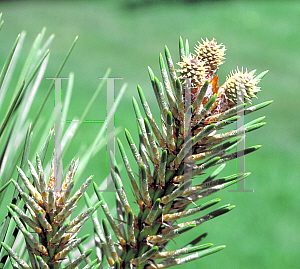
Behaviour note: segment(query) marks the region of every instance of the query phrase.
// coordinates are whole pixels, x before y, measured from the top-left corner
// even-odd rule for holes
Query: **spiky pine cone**
[[[161,114],[161,130],[156,123],[140,86],[137,87],[146,118],[142,116],[136,101],[133,97],[133,104],[139,126],[139,147],[135,144],[128,130],[124,131],[139,170],[139,179],[136,178],[121,141],[117,139],[118,144],[131,184],[136,202],[139,206],[139,212],[130,206],[124,190],[118,167],[115,165],[112,175],[118,195],[117,208],[119,223],[116,223],[104,201],[102,207],[117,239],[118,250],[115,249],[109,230],[104,220],[105,237],[102,235],[102,246],[110,266],[117,268],[166,268],[197,259],[221,250],[226,246],[211,248],[212,244],[197,245],[204,235],[201,235],[180,249],[167,251],[165,248],[168,242],[183,233],[205,222],[230,211],[235,206],[225,205],[190,221],[185,221],[185,217],[201,213],[206,209],[220,202],[220,199],[213,199],[196,206],[196,202],[245,178],[251,173],[241,173],[221,178],[215,179],[224,167],[224,163],[237,157],[254,151],[261,146],[250,147],[242,152],[227,153],[241,140],[244,133],[254,130],[264,125],[261,118],[248,123],[244,126],[246,130],[235,130],[224,133],[216,133],[224,127],[236,121],[240,117],[236,111],[242,111],[245,115],[268,105],[271,101],[244,109],[244,103],[250,100],[258,89],[256,85],[266,72],[254,77],[254,72],[244,73],[238,71],[227,78],[225,83],[219,88],[216,72],[223,59],[225,48],[216,44],[215,40],[205,42],[197,47],[195,56],[190,54],[180,38],[180,56],[183,61],[178,64],[180,68],[177,76],[169,50],[165,46],[165,52],[171,83],[161,54],[159,58],[163,84],[156,78],[149,67],[149,74]],[[221,166],[201,182],[193,180],[198,175],[202,175],[206,169],[221,164]],[[244,98],[241,104],[237,104],[238,99],[233,94],[244,90]],[[93,183],[99,200],[104,200],[96,183]],[[189,80],[185,86],[181,85]],[[194,207],[188,209],[189,204]]]
[[[94,206],[92,206],[72,220],[68,218],[91,182],[92,176],[88,178],[76,192],[70,197],[74,184],[73,178],[79,164],[79,160],[72,160],[61,188],[59,192],[55,190],[57,181],[54,174],[54,167],[57,166],[54,153],[51,164],[51,173],[48,185],[45,179],[41,161],[38,154],[36,155],[37,171],[28,159],[30,172],[34,181],[34,186],[30,181],[22,170],[17,166],[18,172],[21,177],[24,184],[30,193],[28,195],[17,182],[13,180],[12,182],[19,192],[31,216],[31,218],[17,206],[12,203],[8,208],[19,229],[23,234],[26,242],[36,257],[41,269],[57,269],[61,267],[61,263],[71,251],[75,250],[89,235],[84,236],[80,239],[76,238],[79,232],[85,222],[100,205],[100,201]],[[8,252],[23,269],[37,268],[35,265],[30,266],[24,261],[6,244],[2,244]],[[75,261],[71,262],[65,269],[77,268],[80,263],[89,256],[92,250],[88,250],[77,257]]]
[[[202,38],[202,42],[201,44],[198,40],[198,45],[195,46],[195,51],[197,56],[202,63],[208,68],[212,71],[212,73],[216,71],[218,68],[223,62],[222,61],[226,58],[224,57],[225,53],[225,46],[222,44],[218,44],[216,43],[216,39],[212,39],[210,42],[206,37],[206,41],[205,42]]]
[[[204,66],[204,62],[199,59],[196,55],[190,54],[188,57],[182,56],[182,62],[179,62],[180,69],[176,70],[181,74],[178,78],[179,79],[181,83],[185,83],[186,79],[190,79],[191,86],[190,84],[192,99],[197,94],[198,86],[205,83],[206,79],[207,67]],[[194,99],[191,100],[194,101]]]
[[[248,72],[247,73],[247,69],[245,73],[243,72],[243,68],[241,72],[238,68],[235,72],[231,72],[230,76],[227,76],[226,81],[222,87],[223,90],[224,88],[224,93],[233,103],[237,104],[239,98],[239,103],[243,103],[245,99],[245,101],[251,103],[251,98],[256,97],[255,93],[261,90],[256,86],[259,81],[259,79],[255,79],[254,72],[255,74],[255,70]]]

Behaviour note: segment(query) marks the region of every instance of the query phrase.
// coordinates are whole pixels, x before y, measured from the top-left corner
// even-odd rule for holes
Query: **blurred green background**
[[[213,221],[203,224],[168,246],[168,250],[178,248],[204,232],[209,232],[203,243],[211,242],[216,246],[225,244],[228,248],[216,254],[177,268],[191,267],[236,269],[241,268],[300,268],[299,245],[300,240],[299,223],[300,218],[299,207],[300,186],[299,179],[299,155],[300,151],[299,120],[300,81],[299,77],[300,65],[300,28],[299,24],[300,2],[294,1],[202,1],[195,2],[173,1],[166,2],[136,1],[23,1],[9,2],[0,2],[0,10],[3,14],[4,25],[0,35],[0,62],[2,66],[18,33],[23,30],[27,31],[24,50],[21,57],[25,57],[36,35],[46,26],[48,35],[55,34],[55,39],[50,48],[50,61],[45,77],[53,77],[75,36],[79,35],[79,40],[61,75],[67,77],[72,70],[75,74],[74,92],[68,116],[70,120],[75,116],[80,117],[99,82],[98,77],[102,77],[108,67],[113,68],[110,77],[124,77],[115,83],[116,95],[124,82],[128,83],[127,91],[115,113],[115,125],[123,130],[118,136],[127,147],[123,129],[128,127],[137,142],[135,118],[131,101],[132,96],[138,97],[136,86],[140,83],[156,117],[158,109],[147,73],[147,65],[151,67],[156,75],[160,78],[158,56],[167,44],[175,62],[179,61],[178,46],[179,36],[189,39],[191,52],[197,40],[215,38],[226,46],[226,60],[218,72],[220,85],[224,82],[227,74],[238,66],[250,70],[257,69],[257,73],[270,70],[260,84],[262,90],[253,104],[269,100],[275,100],[273,104],[249,117],[246,121],[265,115],[267,126],[247,135],[246,140],[246,147],[258,144],[264,145],[259,151],[246,157],[246,172],[253,172],[247,179],[246,188],[255,192],[232,193],[225,190],[213,196],[222,198],[221,204],[231,203],[237,206],[233,211]],[[79,147],[84,150],[93,140],[102,125],[101,124],[87,124],[74,140],[64,162],[65,168]],[[105,148],[96,155],[86,168],[81,182],[91,174],[95,174],[95,179],[100,185],[106,175],[105,158]],[[106,89],[104,88],[91,112],[87,116],[86,120],[104,120],[106,115]],[[35,99],[37,109],[51,81],[45,79]],[[41,129],[53,107],[53,97],[50,97],[44,109],[40,124]],[[221,176],[234,174],[236,170],[234,161],[223,170]],[[112,193],[104,193],[111,207],[115,204]],[[128,180],[121,165],[126,190],[130,192]],[[82,234],[90,232],[91,222],[83,229]],[[121,164],[118,148],[116,148],[117,161]],[[94,193],[91,186],[87,193]],[[63,82],[63,89],[68,85]],[[34,135],[34,140],[40,139]]]

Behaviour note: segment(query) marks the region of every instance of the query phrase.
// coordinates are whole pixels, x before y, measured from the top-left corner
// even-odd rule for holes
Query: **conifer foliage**
[[[168,249],[168,242],[206,222],[231,211],[235,206],[229,204],[216,206],[222,200],[205,198],[248,177],[251,173],[239,173],[224,177],[219,176],[226,162],[255,151],[261,146],[253,146],[240,151],[235,151],[237,144],[243,141],[246,133],[264,127],[263,116],[245,124],[240,128],[225,132],[223,128],[234,124],[242,117],[269,105],[272,100],[252,106],[252,98],[256,98],[260,88],[258,84],[268,71],[255,75],[255,70],[250,72],[238,68],[227,76],[224,83],[219,85],[218,69],[225,59],[225,46],[217,43],[215,39],[203,40],[196,45],[194,53],[190,53],[188,41],[184,42],[180,36],[179,43],[179,61],[175,67],[169,50],[165,46],[165,59],[159,54],[159,64],[161,72],[161,82],[149,66],[148,72],[158,107],[150,107],[141,88],[138,84],[137,89],[141,105],[133,97],[132,101],[138,126],[138,142],[134,140],[129,130],[125,129],[125,136],[128,144],[125,148],[118,137],[117,142],[128,177],[135,201],[132,205],[123,185],[128,179],[121,178],[120,170],[113,155],[114,166],[111,172],[116,191],[116,201],[117,217],[112,214],[96,182],[92,183],[99,202],[93,205],[86,192],[92,180],[92,176],[87,179],[78,190],[73,193],[75,174],[79,164],[79,160],[72,160],[61,186],[58,186],[58,162],[54,150],[49,180],[45,178],[41,155],[36,154],[36,166],[28,161],[30,177],[25,174],[24,162],[16,169],[25,187],[17,180],[11,179],[0,188],[0,194],[12,182],[25,205],[23,208],[13,201],[7,208],[19,231],[25,239],[30,265],[7,242],[0,242],[8,254],[13,268],[34,269],[68,269],[77,268],[90,269],[105,268],[128,269],[132,268],[161,269],[187,263],[222,250],[225,246],[214,246],[210,243],[199,243],[207,234],[198,230],[195,239],[176,249]],[[86,251],[82,243],[89,235],[79,238],[78,234],[84,223],[91,218],[94,225],[95,251],[97,258],[91,262],[90,256],[92,249]],[[83,195],[89,208],[75,217],[71,215]],[[96,209],[101,207],[105,217],[101,222],[98,218]],[[158,108],[160,117],[156,120],[151,111]],[[1,76],[1,84],[9,65],[7,64]],[[210,167],[216,168],[209,176],[205,175]],[[73,258],[73,251],[78,248],[81,253]],[[5,234],[9,222],[5,220],[3,225]],[[134,163],[129,162],[129,154],[133,155]],[[4,130],[6,123],[2,127],[0,137]],[[28,159],[28,150],[24,159]],[[85,260],[86,265],[79,265]]]
[[[214,209],[210,209],[221,201],[217,198],[203,201],[206,197],[232,185],[248,176],[251,173],[241,173],[217,179],[226,162],[257,150],[261,146],[253,146],[241,152],[228,153],[244,138],[243,134],[264,126],[262,117],[248,123],[241,129],[222,133],[222,128],[235,122],[241,117],[239,111],[246,115],[270,104],[271,101],[251,106],[251,100],[260,89],[257,85],[267,71],[255,76],[255,71],[250,72],[237,69],[228,76],[220,87],[217,71],[225,58],[225,46],[217,43],[215,39],[198,42],[194,54],[189,52],[188,40],[185,45],[180,37],[179,46],[180,60],[175,67],[168,48],[165,46],[165,60],[159,54],[159,62],[162,80],[160,81],[149,66],[148,71],[160,113],[160,119],[155,119],[149,106],[141,86],[136,86],[145,116],[143,116],[137,101],[133,98],[132,100],[139,131],[139,141],[134,141],[129,131],[125,128],[125,135],[136,164],[129,163],[128,153],[119,138],[117,142],[130,181],[136,204],[130,205],[123,187],[123,183],[116,162],[111,172],[117,193],[117,218],[112,216],[96,183],[94,187],[106,217],[103,223],[104,234],[99,233],[100,241],[108,263],[113,268],[166,268],[192,261],[222,250],[225,246],[212,247],[212,243],[198,244],[206,234],[197,236],[193,241],[175,250],[166,250],[167,243],[184,233],[233,209],[233,205],[223,205]],[[219,165],[211,175],[200,178],[208,168]],[[118,241],[113,244],[111,230]],[[191,221],[186,219],[190,216],[195,216]]]
[[[31,217],[14,204],[7,207],[19,230],[22,232],[26,242],[30,247],[29,251],[34,254],[41,269],[57,269],[61,268],[61,263],[71,252],[81,245],[82,242],[87,239],[89,235],[86,235],[81,238],[76,238],[84,223],[88,220],[94,211],[100,206],[101,202],[99,202],[71,220],[69,217],[92,180],[92,176],[88,178],[76,192],[71,196],[74,185],[73,179],[80,160],[72,160],[60,190],[56,190],[58,181],[57,176],[54,171],[57,166],[56,158],[54,152],[51,164],[51,174],[48,182],[46,182],[41,161],[38,154],[36,156],[36,170],[30,161],[28,161],[30,172],[33,179],[34,185],[33,185],[23,171],[17,166],[18,172],[29,193],[28,195],[17,182],[12,180],[15,187],[19,192],[29,212]],[[36,268],[36,264],[29,265],[16,253],[6,244],[2,242],[2,246],[6,249],[10,256],[18,263],[21,268],[26,269]],[[79,256],[65,268],[68,269],[77,268],[78,265],[91,254],[92,250],[90,249]],[[85,268],[97,268],[92,265]]]

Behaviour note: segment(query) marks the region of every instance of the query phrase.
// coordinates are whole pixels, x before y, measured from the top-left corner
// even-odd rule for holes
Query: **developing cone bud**
[[[204,66],[208,67],[213,71],[217,70],[219,66],[224,62],[221,62],[225,59],[224,54],[225,56],[225,47],[222,43],[218,45],[216,42],[216,39],[213,38],[210,42],[206,37],[206,41],[202,40],[203,44],[201,44],[198,40],[198,45],[196,45],[195,49],[196,55],[200,61],[204,63]]]
[[[182,60],[184,61],[176,63],[181,67],[176,71],[180,73],[179,79],[183,86],[184,85],[186,84],[186,80],[189,79],[191,80],[191,84],[192,92],[193,93],[196,91],[199,86],[204,84],[206,80],[206,72],[207,68],[204,66],[204,62],[200,60],[196,55],[190,54],[188,58],[184,56],[183,55]]]
[[[240,103],[248,102],[251,103],[251,98],[256,97],[255,93],[259,91],[259,87],[256,86],[259,81],[258,79],[255,79],[254,72],[255,74],[255,70],[252,71],[248,73],[246,69],[246,72],[241,71],[237,68],[236,72],[231,72],[229,76],[227,76],[226,81],[222,87],[224,90],[225,95],[232,101],[236,104],[237,104],[239,99]]]

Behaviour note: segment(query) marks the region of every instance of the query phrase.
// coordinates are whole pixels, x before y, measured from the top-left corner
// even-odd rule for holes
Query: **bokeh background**
[[[72,97],[68,117],[80,117],[98,85],[98,77],[102,77],[108,67],[113,68],[110,77],[124,77],[116,82],[115,89],[117,95],[124,82],[128,83],[127,91],[115,113],[115,126],[120,128],[121,132],[118,136],[126,144],[124,127],[128,128],[137,142],[137,128],[131,100],[133,95],[138,99],[136,88],[137,84],[141,85],[150,104],[156,115],[158,110],[147,72],[147,65],[151,67],[156,75],[160,78],[158,60],[159,53],[164,53],[164,46],[167,45],[175,62],[179,61],[178,46],[179,36],[189,39],[191,52],[197,40],[216,38],[218,43],[224,43],[227,49],[225,62],[218,71],[220,84],[222,84],[229,72],[237,67],[243,67],[249,70],[257,69],[257,73],[270,69],[266,77],[260,82],[261,90],[253,104],[269,100],[274,100],[273,104],[249,117],[246,121],[265,115],[267,124],[261,129],[247,135],[246,146],[261,144],[263,147],[255,153],[246,157],[246,172],[251,171],[251,176],[246,179],[246,188],[255,192],[232,193],[225,190],[213,196],[222,198],[221,204],[231,203],[237,206],[233,211],[210,222],[203,224],[168,246],[168,250],[178,248],[204,232],[209,232],[203,243],[211,242],[216,246],[226,244],[225,250],[178,268],[222,268],[226,269],[255,268],[300,268],[299,244],[300,240],[299,223],[300,219],[299,208],[300,185],[299,180],[299,164],[300,142],[299,134],[300,66],[300,28],[299,24],[300,2],[295,1],[120,1],[0,1],[0,10],[3,14],[4,24],[0,34],[0,63],[3,64],[18,33],[23,30],[27,32],[23,54],[24,59],[34,39],[44,26],[47,27],[47,36],[55,33],[55,38],[50,48],[50,61],[45,77],[53,77],[74,38],[78,35],[79,39],[61,75],[67,78],[72,70],[75,74],[74,93]],[[74,139],[72,146],[66,157],[65,168],[79,147],[84,151],[92,141],[101,127],[101,123],[87,124]],[[91,161],[86,168],[81,181],[91,174],[95,175],[94,180],[100,185],[106,176],[106,153],[104,147]],[[95,105],[85,120],[103,120],[106,116],[106,89],[103,89]],[[35,102],[37,108],[51,82],[45,79],[37,94]],[[53,107],[53,96],[48,101],[42,113],[41,129]],[[130,192],[129,181],[121,164],[121,158],[116,147],[116,156],[121,168],[126,190]],[[234,174],[236,170],[234,160],[223,171],[220,176]],[[114,205],[114,193],[103,193],[112,209]],[[89,221],[81,234],[90,233],[93,225]],[[91,186],[87,193],[94,193]],[[34,141],[38,140],[39,136],[34,136]],[[63,82],[63,89],[68,84]]]

